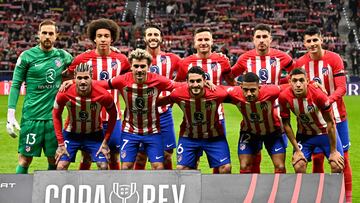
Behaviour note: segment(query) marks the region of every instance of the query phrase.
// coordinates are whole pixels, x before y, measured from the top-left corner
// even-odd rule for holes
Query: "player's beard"
[[[160,46],[161,42],[157,40],[149,40],[146,42],[146,46],[151,49],[156,49]],[[153,41],[156,42],[156,46],[151,46],[151,45]]]
[[[41,46],[46,50],[48,50],[52,48],[53,46],[53,42],[50,41],[52,40],[47,40],[49,39],[45,40],[41,42]]]
[[[91,91],[91,87],[88,86],[90,85],[81,85],[77,86],[77,92],[80,97],[85,97],[89,95]]]

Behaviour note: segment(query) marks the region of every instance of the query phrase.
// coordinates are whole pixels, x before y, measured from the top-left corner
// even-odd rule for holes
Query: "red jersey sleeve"
[[[104,98],[102,101],[102,106],[104,106],[108,114],[109,114],[108,127],[105,133],[104,139],[107,141],[109,140],[112,132],[115,126],[116,122],[117,115],[117,111],[112,97],[105,89],[103,92]]]
[[[338,100],[346,94],[346,79],[344,70],[344,66],[343,61],[339,55],[334,53],[332,57],[332,64],[334,78],[335,90],[330,96],[329,98],[331,103]]]
[[[122,66],[121,69],[121,73],[119,74],[123,74],[130,71],[131,67],[131,65],[128,60],[126,56],[122,54],[121,61]]]
[[[283,118],[290,118],[290,111],[288,101],[287,99],[290,95],[289,96],[290,92],[288,87],[287,89],[281,92],[279,96],[279,103],[281,111],[280,112],[280,116]]]
[[[176,76],[175,81],[182,82],[180,81],[184,81],[186,80],[186,76],[188,67],[187,67],[185,62],[187,61],[184,59],[183,59],[179,61],[178,71]]]
[[[56,97],[54,104],[52,115],[53,119],[55,133],[58,144],[63,144],[64,142],[64,140],[62,132],[62,113],[64,109],[64,107],[67,101],[66,94],[61,92],[59,92]]]
[[[238,59],[234,66],[232,66],[231,71],[232,76],[235,77],[236,77],[242,74],[246,71],[246,67],[245,67],[244,63],[246,63],[246,58],[245,60],[246,54],[242,54]]]
[[[319,88],[317,88],[313,86],[310,88],[312,88],[314,93],[313,93],[315,97],[314,102],[321,110],[322,111],[331,111],[331,107],[330,102],[328,96]]]

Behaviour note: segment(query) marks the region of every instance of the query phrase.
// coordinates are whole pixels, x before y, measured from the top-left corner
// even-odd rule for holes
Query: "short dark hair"
[[[271,34],[272,31],[270,26],[265,24],[257,24],[254,29],[254,33],[258,30],[265,30],[269,32]]]
[[[48,19],[44,20],[39,24],[39,31],[40,31],[42,26],[47,25],[51,25],[55,26],[55,31],[58,32],[58,28],[55,21]]]
[[[196,29],[195,28],[194,35],[194,36],[199,33],[204,32],[210,32],[211,36],[212,34],[211,29],[208,27],[201,27]]]
[[[96,31],[99,29],[106,29],[110,31],[113,42],[115,42],[118,40],[120,32],[120,29],[118,25],[115,21],[108,19],[102,18],[100,19],[99,19],[91,21],[87,28],[87,34],[90,39],[93,42],[95,40],[96,36]]]
[[[243,77],[243,82],[254,82],[259,83],[259,79],[258,75],[254,74],[256,73],[251,72],[247,72]]]
[[[191,67],[188,71],[186,76],[186,80],[188,80],[189,74],[197,74],[201,75],[204,80],[205,80],[205,73],[203,69],[199,66],[195,66]]]
[[[146,25],[145,26],[143,30],[143,37],[147,36],[146,35],[146,30],[150,28],[154,28],[160,31],[161,38],[162,36],[162,32],[159,26],[155,24],[148,24]]]
[[[296,68],[292,70],[289,75],[290,75],[290,77],[293,75],[297,75],[304,74],[306,77],[306,73],[304,69],[302,68]]]
[[[92,66],[86,63],[81,63],[77,65],[74,72],[75,74],[75,75],[79,72],[89,72],[91,79],[92,77],[92,70],[93,72]]]
[[[308,26],[304,32],[304,36],[306,35],[310,35],[310,36],[318,34],[320,36],[321,36],[321,32],[319,28],[316,26]]]

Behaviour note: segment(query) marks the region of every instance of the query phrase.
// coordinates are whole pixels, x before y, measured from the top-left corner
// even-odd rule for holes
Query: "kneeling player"
[[[104,89],[92,83],[92,67],[86,64],[80,63],[75,70],[75,78],[76,84],[73,85],[64,92],[59,92],[56,98],[53,111],[54,126],[56,135],[58,142],[58,148],[55,156],[57,164],[57,170],[67,170],[70,163],[75,161],[76,152],[81,149],[91,154],[92,161],[97,163],[98,168],[104,170],[108,169],[107,161],[109,157],[109,149],[107,143],[115,124],[117,112],[111,95]],[[104,138],[102,132],[100,114],[103,106],[109,114],[109,118],[108,127]],[[61,132],[62,124],[62,113],[65,106],[68,108],[68,117],[63,132]]]

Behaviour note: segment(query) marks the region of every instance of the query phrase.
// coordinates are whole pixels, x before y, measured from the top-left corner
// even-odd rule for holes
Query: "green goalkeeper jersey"
[[[29,120],[47,120],[52,119],[52,110],[55,98],[62,81],[62,73],[70,64],[73,58],[69,53],[61,49],[54,48],[50,51],[47,52],[42,50],[39,45],[23,52],[18,58],[14,72],[8,103],[8,108],[15,109],[17,103],[22,82],[25,82],[26,90],[26,94],[22,111],[22,118]]]

